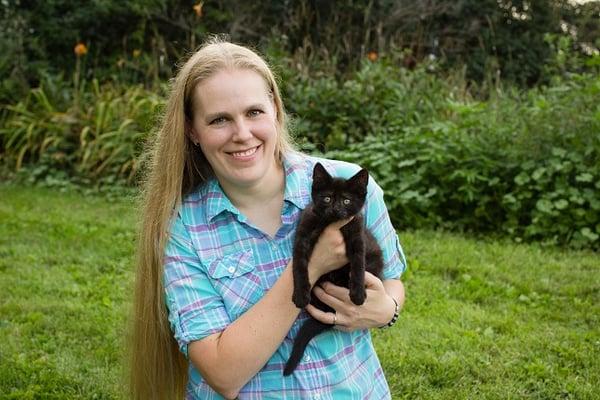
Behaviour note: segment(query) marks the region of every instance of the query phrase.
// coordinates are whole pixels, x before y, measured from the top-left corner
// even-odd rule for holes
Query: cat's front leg
[[[349,289],[349,295],[352,302],[357,305],[361,305],[365,302],[366,298],[366,293],[364,275],[365,275],[364,260],[364,256],[362,260],[358,260],[351,264],[350,272]]]
[[[349,289],[349,295],[352,302],[357,305],[362,305],[366,299],[366,293],[364,276],[365,274],[365,242],[361,230],[356,231],[356,226],[352,227],[349,227],[347,233],[349,237],[345,235],[346,249],[350,264]],[[358,229],[361,229],[359,225]]]
[[[314,230],[311,232],[307,232],[303,229],[299,229],[296,236],[293,253],[293,268],[294,287],[292,300],[298,308],[303,308],[307,306],[311,299],[311,288],[308,271],[308,263],[315,245],[322,230]]]

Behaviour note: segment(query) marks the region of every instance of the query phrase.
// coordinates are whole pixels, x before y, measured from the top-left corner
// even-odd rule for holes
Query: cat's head
[[[366,199],[368,180],[369,177],[367,169],[362,169],[350,179],[335,178],[330,175],[320,163],[316,163],[313,172],[312,198],[315,213],[330,221],[340,220],[358,214],[364,205]]]

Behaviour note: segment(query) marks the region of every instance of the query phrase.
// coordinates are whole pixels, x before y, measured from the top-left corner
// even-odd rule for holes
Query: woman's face
[[[192,140],[198,143],[221,185],[226,189],[251,187],[265,183],[277,173],[278,167],[275,155],[277,139],[277,116],[273,100],[262,77],[254,71],[244,69],[222,70],[199,83],[194,90],[194,100]]]

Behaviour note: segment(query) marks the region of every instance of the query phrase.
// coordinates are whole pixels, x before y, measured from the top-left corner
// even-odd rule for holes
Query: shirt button
[[[317,400],[321,399],[321,395],[319,393],[315,393],[314,395],[314,399]]]
[[[235,272],[235,268],[233,267],[229,267],[228,270],[229,273],[233,273]]]
[[[304,357],[304,361],[307,362],[311,361],[311,357],[308,355]]]

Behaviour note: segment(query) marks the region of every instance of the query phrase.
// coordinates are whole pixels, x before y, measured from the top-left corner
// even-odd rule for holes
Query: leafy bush
[[[429,72],[436,64],[425,65],[411,71],[380,61],[366,63],[344,83],[325,76],[310,80],[303,75],[286,73],[282,87],[287,107],[294,117],[294,131],[303,150],[323,152],[332,157],[354,161],[367,167],[383,187],[392,218],[399,228],[440,227],[477,232],[500,232],[521,240],[540,240],[579,247],[600,248],[600,102],[600,75],[571,75],[566,71],[555,77],[551,86],[522,92],[489,83],[487,100],[474,100],[469,93],[480,88],[467,88],[461,71],[443,80]],[[32,181],[43,181],[56,186],[70,179],[80,183],[134,183],[143,142],[150,131],[163,97],[139,86],[125,87],[84,81],[76,88],[59,78],[48,76],[26,99],[8,107],[0,118],[0,163],[20,170]]]
[[[598,2],[552,1],[447,0],[411,2],[360,0],[316,1],[273,1],[251,2],[240,0],[215,1],[143,0],[53,0],[39,1],[3,0],[0,4],[0,49],[11,55],[0,61],[0,99],[13,99],[10,91],[18,82],[37,86],[40,71],[73,71],[74,63],[73,47],[80,41],[89,47],[89,68],[99,80],[116,74],[132,83],[153,82],[170,77],[177,60],[204,40],[208,33],[228,33],[234,41],[269,46],[270,41],[280,41],[286,52],[307,68],[317,72],[316,64],[329,65],[335,74],[353,71],[369,52],[393,54],[400,50],[410,50],[410,55],[401,60],[408,64],[419,63],[431,56],[444,60],[445,70],[452,70],[465,65],[468,79],[481,83],[489,72],[500,74],[504,80],[528,86],[548,80],[543,67],[555,53],[553,47],[543,39],[547,34],[576,37],[571,49],[583,54],[585,49],[598,48]]]
[[[600,248],[600,106],[597,101],[600,94],[600,77],[580,75],[557,86],[525,93],[502,93],[485,103],[447,101],[442,114],[447,116],[420,126],[406,126],[399,134],[372,136],[343,150],[330,151],[329,156],[359,163],[368,168],[384,189],[391,216],[400,228],[439,226],[478,232],[503,232],[519,240],[543,240],[554,243]]]
[[[31,171],[39,181],[49,175],[75,177],[86,183],[92,183],[100,179],[132,183],[139,168],[137,157],[141,152],[143,144],[162,101],[158,94],[145,90],[141,86],[119,87],[108,85],[100,86],[96,80],[88,84],[84,83],[78,90],[74,90],[60,78],[47,76],[39,88],[32,89],[24,100],[8,107],[5,121],[0,128],[0,147],[4,151],[1,155],[4,163],[12,165],[18,170],[25,165],[38,165]]]
[[[384,61],[375,63],[367,61],[345,81],[341,82],[329,76],[321,76],[316,79],[301,75],[288,79],[285,83],[283,90],[289,112],[295,120],[293,131],[299,139],[308,141],[321,150],[340,149],[351,143],[360,142],[368,135],[394,135],[400,132],[407,126],[421,125],[441,112],[440,108],[451,91],[451,81],[444,81],[427,72],[430,66],[424,65],[413,71],[398,67]]]

